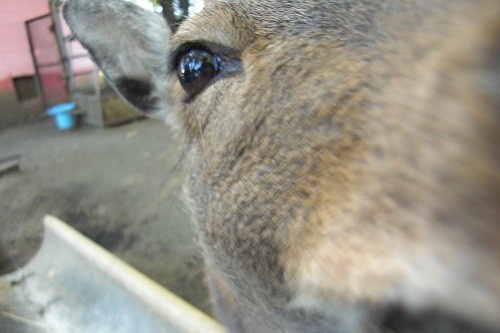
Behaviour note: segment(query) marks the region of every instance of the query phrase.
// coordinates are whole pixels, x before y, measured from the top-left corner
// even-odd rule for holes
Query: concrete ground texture
[[[13,126],[0,130],[0,159],[12,155],[21,154],[20,169],[0,175],[0,275],[6,274],[25,264],[36,252],[43,238],[42,221],[44,215],[51,214],[63,220],[140,271],[205,312],[210,312],[210,307],[204,283],[203,263],[182,198],[182,183],[184,176],[181,158],[183,143],[164,123],[152,120],[140,120],[119,126],[103,129],[82,126],[69,132],[59,132],[50,118],[34,123]]]

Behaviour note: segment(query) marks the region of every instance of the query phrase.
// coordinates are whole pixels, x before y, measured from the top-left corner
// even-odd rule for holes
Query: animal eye
[[[177,74],[180,82],[183,88],[191,97],[197,94],[207,86],[214,77],[223,69],[225,62],[218,56],[207,50],[200,48],[192,48],[183,54],[178,61],[177,70]]]

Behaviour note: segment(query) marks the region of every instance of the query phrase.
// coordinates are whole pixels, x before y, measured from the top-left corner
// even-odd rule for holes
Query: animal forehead
[[[184,23],[179,30],[173,40],[174,46],[187,42],[199,40],[205,40],[237,49],[241,49],[253,41],[256,36],[321,36],[326,38],[331,37],[343,39],[369,31],[373,19],[369,17],[374,11],[376,5],[367,1],[316,1],[312,0],[294,1],[272,0],[208,0],[203,11]]]

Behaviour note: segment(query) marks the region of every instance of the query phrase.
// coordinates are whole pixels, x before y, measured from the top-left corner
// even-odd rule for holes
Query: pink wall
[[[13,89],[11,79],[14,76],[35,74],[30,53],[28,40],[25,28],[24,22],[32,18],[46,14],[49,12],[48,0],[0,0],[0,90],[9,89]]]

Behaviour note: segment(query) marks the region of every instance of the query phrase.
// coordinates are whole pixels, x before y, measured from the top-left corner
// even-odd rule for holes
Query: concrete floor
[[[203,265],[181,197],[181,186],[184,175],[180,161],[182,143],[163,122],[144,120],[106,129],[83,127],[64,133],[57,131],[51,119],[40,122],[22,125],[0,130],[0,158],[15,154],[22,154],[20,172],[11,172],[0,176],[0,275],[7,273],[25,264],[35,253],[42,239],[42,217],[46,214],[51,214],[60,218],[131,265],[205,312],[209,312],[210,308],[204,282]]]

